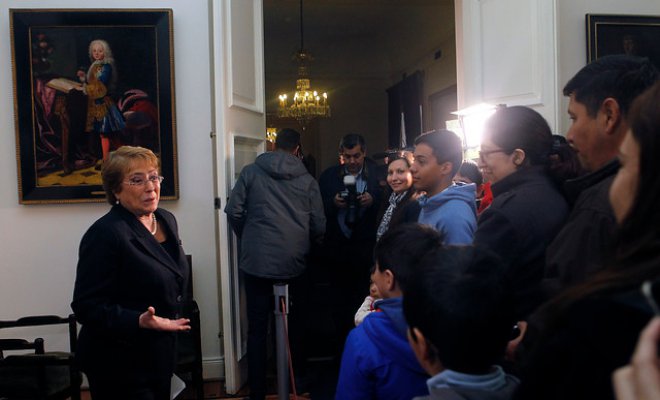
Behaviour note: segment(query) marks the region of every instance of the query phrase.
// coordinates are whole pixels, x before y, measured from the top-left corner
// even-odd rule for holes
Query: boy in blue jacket
[[[460,167],[463,160],[462,156],[463,150],[461,140],[454,132],[446,130],[439,130],[426,133],[415,139],[414,162],[410,169],[412,175],[415,188],[426,193],[418,199],[421,209],[418,219],[419,223],[429,225],[441,232],[447,245],[461,245],[472,244],[476,225],[476,184],[453,183],[453,179]]]
[[[423,256],[442,244],[441,235],[431,228],[417,224],[406,224],[391,230],[382,236],[375,248],[376,262],[372,278],[377,287],[382,299],[375,303],[376,312],[370,313],[359,326],[353,329],[347,338],[343,353],[336,395],[336,399],[347,400],[356,399],[409,400],[413,397],[427,394],[426,381],[429,377],[417,360],[406,338],[407,326],[403,315],[402,296],[415,266]]]

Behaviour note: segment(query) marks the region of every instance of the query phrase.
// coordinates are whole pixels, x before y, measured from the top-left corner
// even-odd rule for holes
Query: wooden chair
[[[80,388],[82,377],[76,366],[74,359],[74,352],[76,347],[77,331],[75,316],[71,314],[66,318],[55,316],[30,316],[10,321],[0,321],[0,329],[61,324],[68,324],[70,352],[46,352],[43,338],[37,338],[31,342],[25,339],[0,339],[0,398],[13,399],[36,399],[50,400],[67,399],[80,400]],[[34,352],[19,354],[5,354],[20,350],[31,350]]]
[[[189,284],[187,290],[187,299],[183,305],[183,317],[190,319],[191,330],[179,333],[177,346],[177,364],[175,373],[188,383],[192,383],[195,399],[200,400],[204,399],[203,373],[201,341],[201,331],[200,313],[199,308],[193,296],[192,271],[192,255],[187,255],[189,270]]]

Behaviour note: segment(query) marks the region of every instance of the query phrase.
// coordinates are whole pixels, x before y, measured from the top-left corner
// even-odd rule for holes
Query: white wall
[[[434,94],[455,85],[457,81],[456,56],[456,41],[454,35],[450,39],[438,45],[439,46],[417,62],[406,69],[406,74],[412,74],[418,71],[422,71],[424,76],[423,81],[422,95],[423,115],[423,132],[438,128],[430,125],[432,124],[431,110],[429,106],[429,98]],[[437,51],[441,52],[441,56],[436,60],[435,55]],[[396,81],[400,79],[401,73],[392,79]]]
[[[10,319],[33,314],[69,315],[74,280],[79,240],[90,224],[108,210],[108,204],[18,205],[15,131],[12,93],[13,89],[8,9],[13,8],[102,8],[110,6],[117,8],[141,8],[173,8],[177,136],[180,186],[180,200],[160,203],[177,216],[183,245],[187,253],[193,254],[195,294],[201,309],[202,319],[202,342],[206,376],[220,376],[219,309],[214,229],[212,148],[209,136],[211,128],[208,5],[206,0],[141,1],[116,0],[111,3],[99,0],[61,0],[57,1],[5,0],[0,5],[0,94],[0,169],[0,319]],[[67,345],[64,327],[58,334],[46,339],[47,349],[67,349]]]
[[[586,50],[587,46],[586,39],[585,14],[647,15],[660,16],[660,1],[654,0],[590,0],[586,1],[564,0],[557,0],[557,15],[558,54],[558,84],[557,91],[560,98],[560,132],[565,134],[570,124],[566,111],[568,104],[568,99],[561,94],[562,89],[566,82],[581,68],[586,64],[587,60]]]

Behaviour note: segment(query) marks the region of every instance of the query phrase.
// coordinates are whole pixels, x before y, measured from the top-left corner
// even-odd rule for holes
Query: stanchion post
[[[273,285],[275,302],[274,306],[276,338],[276,355],[278,396],[279,400],[289,400],[289,376],[288,359],[287,344],[288,338],[286,334],[285,324],[287,319],[289,302],[288,295],[288,284],[284,283],[276,283]]]

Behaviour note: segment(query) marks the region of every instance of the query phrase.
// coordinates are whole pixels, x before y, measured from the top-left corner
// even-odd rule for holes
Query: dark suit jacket
[[[156,216],[169,240],[174,240],[177,254],[174,260],[132,213],[117,205],[90,227],[81,240],[72,308],[82,326],[78,342],[77,356],[83,371],[95,373],[109,379],[116,377],[119,383],[152,377],[169,377],[174,369],[176,334],[138,328],[139,315],[147,310],[149,306],[155,307],[156,315],[169,318],[179,317],[181,303],[186,292],[188,273],[187,261],[178,236],[176,220],[172,214],[162,209],[156,210]]]
[[[326,244],[341,244],[349,241],[357,247],[367,247],[369,264],[372,254],[371,250],[375,242],[377,226],[377,216],[382,196],[382,189],[379,184],[376,174],[376,163],[370,159],[365,158],[363,169],[363,176],[367,183],[366,192],[370,193],[373,198],[373,204],[364,211],[353,229],[351,238],[347,239],[342,232],[337,217],[339,210],[334,203],[334,198],[337,193],[345,189],[343,178],[346,173],[342,165],[338,165],[327,168],[320,176],[319,184],[326,217],[326,225],[325,240]]]

